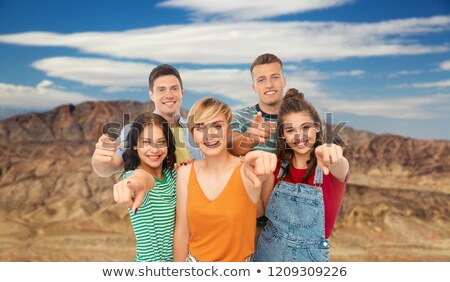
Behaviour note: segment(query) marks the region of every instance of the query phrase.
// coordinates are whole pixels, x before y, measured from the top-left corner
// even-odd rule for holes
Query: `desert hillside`
[[[64,105],[45,113],[33,113],[12,117],[0,122],[0,261],[131,261],[134,256],[134,237],[126,209],[113,203],[112,186],[119,176],[100,178],[92,171],[90,160],[97,140],[105,123],[123,123],[123,113],[131,113],[131,121],[140,113],[153,109],[153,105],[134,102],[118,101],[114,102],[88,102],[77,105]],[[378,135],[346,128],[342,135],[348,147],[346,153],[351,163],[351,176],[341,212],[331,239],[331,261],[450,261],[450,141],[425,141],[391,135]]]

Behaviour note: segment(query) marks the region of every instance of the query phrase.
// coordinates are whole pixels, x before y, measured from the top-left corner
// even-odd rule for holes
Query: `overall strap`
[[[319,166],[316,166],[315,174],[314,178],[314,182],[313,182],[315,186],[321,186],[323,183],[323,173],[321,169],[320,170]]]
[[[279,178],[283,175],[284,171],[286,168],[288,164],[289,163],[285,160],[284,160],[281,165],[280,168],[279,172],[277,176],[277,179],[281,179]]]

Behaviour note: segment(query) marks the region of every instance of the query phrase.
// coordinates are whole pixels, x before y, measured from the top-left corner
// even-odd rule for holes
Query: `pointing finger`
[[[132,193],[126,186],[125,188],[122,181],[121,190],[120,188],[121,199],[121,203],[126,205],[130,208],[131,208],[133,204],[132,197]]]
[[[258,155],[253,152],[252,152],[248,153],[248,154],[244,156],[244,163],[252,167],[254,167],[255,163],[258,158]]]
[[[269,132],[264,131],[259,128],[250,127],[246,132],[252,138],[256,138],[254,137],[261,139],[269,138],[270,136]]]
[[[271,154],[270,157],[270,171],[272,174],[275,170],[277,165],[277,156],[275,154]]]
[[[326,149],[325,145],[319,145],[315,150],[315,152],[317,160],[317,164],[321,170],[322,170],[325,175],[328,175],[329,172],[328,167],[324,161],[324,157]]]
[[[261,123],[265,121],[264,120],[262,117],[262,113],[259,111],[258,112],[254,119],[252,120],[257,123]]]
[[[338,159],[339,161],[342,157],[343,159],[343,150],[341,146],[336,146],[336,148]]]
[[[132,210],[134,214],[136,214],[138,210],[138,208],[140,208],[143,202],[145,195],[144,191],[139,191],[141,192],[136,193],[136,198],[135,196],[134,202],[132,206]]]
[[[334,146],[330,148],[330,164],[332,164],[336,163],[339,159],[338,157],[337,146],[333,145]]]
[[[103,134],[103,136],[102,134],[98,140],[100,142],[102,142],[111,141],[108,135],[107,134]]]
[[[322,163],[323,162],[318,162],[318,165],[321,170],[322,170],[325,175],[328,175],[329,173],[329,168]]]
[[[252,181],[255,188],[259,188],[261,187],[261,183],[259,179],[253,172],[251,169],[252,168],[248,168],[244,170],[245,175]]]
[[[128,189],[132,191],[136,191],[138,188],[138,184],[134,181],[131,179],[129,179],[133,177],[129,177],[126,181],[126,185]]]
[[[325,144],[324,148],[323,146],[322,157],[322,161],[325,166],[329,167],[330,165],[330,147],[327,147],[331,145],[329,144]]]

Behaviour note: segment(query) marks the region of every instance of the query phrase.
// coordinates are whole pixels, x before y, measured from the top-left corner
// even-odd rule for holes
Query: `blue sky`
[[[0,117],[28,111],[44,111],[65,103],[79,103],[90,100],[127,100],[148,101],[147,77],[151,69],[161,63],[169,63],[180,69],[185,85],[184,107],[188,108],[199,98],[210,95],[223,99],[234,108],[255,104],[258,98],[251,88],[250,64],[259,54],[270,52],[279,56],[284,62],[287,87],[294,87],[304,92],[324,116],[326,112],[334,112],[334,122],[348,121],[349,126],[378,133],[391,133],[423,139],[450,139],[450,2],[444,0],[416,1],[360,0],[299,0],[258,1],[188,0],[134,1],[0,0]]]

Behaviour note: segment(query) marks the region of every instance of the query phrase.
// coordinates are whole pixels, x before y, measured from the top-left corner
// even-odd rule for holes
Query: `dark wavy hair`
[[[287,162],[287,166],[283,167],[284,171],[280,178],[280,180],[285,178],[286,176],[290,176],[290,170],[292,166],[292,162],[293,150],[286,144],[283,133],[283,125],[285,116],[291,113],[307,112],[312,118],[315,123],[319,123],[322,128],[322,123],[318,112],[310,102],[304,98],[304,94],[299,92],[296,88],[291,88],[286,93],[283,99],[278,116],[278,124],[279,126],[277,132],[277,154],[279,157],[280,166],[284,160]],[[306,183],[307,179],[312,175],[317,164],[317,161],[315,153],[315,148],[322,144],[323,136],[323,131],[321,130],[316,133],[316,140],[310,153],[310,158],[307,162],[308,169],[302,180],[302,183]]]
[[[168,151],[167,155],[163,162],[163,169],[167,167],[173,169],[176,162],[175,150],[176,150],[174,138],[168,122],[161,116],[157,114],[148,112],[138,116],[131,126],[128,134],[126,138],[128,143],[126,147],[125,151],[123,155],[124,165],[124,171],[135,170],[140,164],[140,159],[137,152],[138,151],[132,148],[139,146],[138,142],[140,133],[141,133],[146,125],[150,124],[159,126],[162,130],[166,139],[167,143]]]

